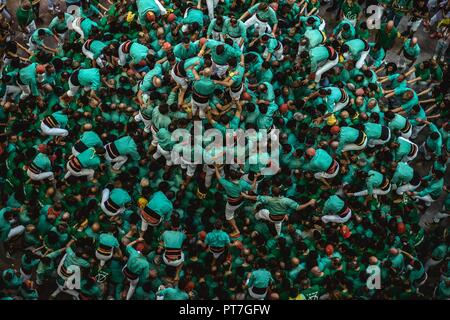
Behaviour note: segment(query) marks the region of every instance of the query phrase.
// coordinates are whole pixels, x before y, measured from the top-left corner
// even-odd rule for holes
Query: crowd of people
[[[254,0],[104,0],[21,0],[14,9],[4,0],[0,4],[0,98],[0,197],[0,299],[162,300],[213,299],[325,300],[334,299],[450,299],[449,223],[450,195],[445,180],[450,149],[448,48],[450,39],[450,1],[404,0],[357,1],[281,0],[270,2]],[[265,143],[244,140],[245,151],[254,152],[241,162],[223,162],[223,154],[236,154],[238,130],[252,130],[267,138]],[[197,140],[193,132],[197,123],[204,130],[215,129],[232,141]],[[208,162],[194,162],[191,150],[199,151]],[[180,130],[186,133],[175,139],[174,134]],[[424,224],[424,215],[431,215],[431,220]]]

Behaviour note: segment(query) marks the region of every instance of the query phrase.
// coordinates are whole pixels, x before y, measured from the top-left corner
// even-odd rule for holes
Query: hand
[[[316,200],[314,199],[310,199],[308,202],[309,205],[315,205],[316,204]]]

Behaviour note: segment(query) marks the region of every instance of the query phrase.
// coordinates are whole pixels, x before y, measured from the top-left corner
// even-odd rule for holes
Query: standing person
[[[22,92],[19,98],[22,100],[26,98],[31,94],[35,97],[40,96],[38,85],[38,83],[42,83],[44,80],[45,66],[35,63],[31,63],[31,64],[21,69],[20,70],[17,79],[17,84],[20,88]]]
[[[8,241],[9,241],[25,232],[25,227],[22,225],[18,225],[14,227],[13,224],[16,220],[17,216],[13,210],[8,207],[0,209],[0,259],[4,259],[5,257],[9,259],[11,254],[7,251]]]
[[[413,128],[409,120],[401,115],[392,112],[392,111],[388,111],[384,113],[384,119],[387,123],[390,130],[397,133],[398,134],[402,137],[406,139],[410,139],[413,129],[411,128]]]
[[[338,154],[343,152],[350,151],[357,151],[365,149],[367,145],[368,139],[366,134],[361,130],[351,127],[343,127],[341,128],[337,126],[333,126],[329,131],[334,135],[340,134],[338,139],[339,143],[338,147],[336,151]]]
[[[99,155],[105,154],[105,150],[103,147],[99,148],[90,148],[84,151],[76,156],[71,156],[68,161],[66,166],[67,172],[64,177],[65,181],[71,176],[79,177],[87,176],[88,180],[94,180],[95,169],[99,167],[101,162]]]
[[[423,180],[427,181],[427,186],[423,189],[419,191],[409,192],[407,194],[416,200],[420,200],[424,201],[426,206],[429,207],[434,201],[438,200],[443,191],[444,183],[444,179],[445,173],[440,171],[436,171],[435,173]]]
[[[88,130],[83,133],[80,138],[72,147],[72,155],[76,156],[82,152],[90,148],[102,147],[103,143],[100,137],[94,131]]]
[[[324,181],[324,179],[331,179],[337,176],[339,172],[340,167],[338,162],[329,155],[325,150],[321,149],[308,148],[305,153],[305,158],[310,161],[304,165],[303,169],[306,171],[312,171],[315,178]]]
[[[337,195],[333,195],[328,198],[325,202],[322,211],[323,215],[320,219],[325,223],[346,223],[352,217],[352,212],[351,208],[347,206],[345,202],[341,197]]]
[[[96,258],[100,261],[100,268],[103,268],[108,261],[112,259],[115,250],[119,250],[119,257],[121,254],[119,246],[119,242],[113,232],[108,233],[101,233],[98,240],[98,245],[95,254]],[[112,231],[116,229],[112,229]]]
[[[65,128],[68,122],[68,117],[65,110],[60,110],[62,111],[57,111],[48,116],[44,117],[41,123],[40,128],[43,135],[54,136],[65,137],[70,133]]]
[[[278,237],[281,235],[281,230],[283,221],[288,219],[289,215],[293,212],[302,210],[308,207],[315,205],[316,202],[313,198],[304,204],[300,204],[291,199],[281,195],[281,190],[277,187],[273,186],[271,190],[272,192],[272,196],[261,196],[263,195],[254,196],[242,194],[243,197],[250,200],[257,201],[255,217],[258,220],[265,220],[273,223]]]
[[[363,171],[359,171],[357,174],[358,177],[365,179],[367,189],[358,192],[352,193],[347,193],[348,196],[370,196],[374,195],[376,197],[379,195],[384,195],[388,194],[391,190],[391,185],[390,180],[381,173],[377,171],[373,170],[369,170],[368,172]]]
[[[90,68],[86,69],[79,69],[74,71],[71,75],[68,81],[69,85],[69,90],[65,93],[69,97],[74,97],[78,92],[81,86],[86,91],[92,90],[96,91],[100,88],[101,84],[101,79],[100,70],[97,68]]]
[[[390,144],[390,148],[393,152],[394,158],[395,161],[399,161],[408,162],[414,160],[418,154],[419,148],[416,144],[402,137],[398,137],[397,141],[393,142]]]
[[[223,29],[221,33],[225,38],[229,38],[233,40],[233,42],[237,44],[241,49],[242,50],[245,43],[247,39],[247,29],[244,22],[243,22],[233,16],[225,20],[223,25]]]
[[[403,162],[398,162],[395,166],[395,171],[392,180],[393,189],[395,189],[398,195],[402,195],[406,192],[413,191],[419,187],[421,183],[421,179],[419,174],[411,167],[407,163]]]
[[[34,158],[30,164],[27,169],[27,174],[30,179],[34,181],[40,181],[48,179],[49,181],[54,182],[55,175],[52,169],[52,165],[51,161],[48,156],[52,153],[51,147],[45,146],[37,154]]]
[[[225,190],[227,196],[227,200],[225,208],[225,217],[228,222],[234,231],[230,234],[232,238],[236,238],[240,236],[240,231],[236,223],[235,218],[235,211],[242,205],[244,198],[243,200],[242,194],[248,191],[255,189],[257,179],[259,175],[255,173],[254,178],[252,186],[241,178],[238,172],[231,170],[229,174],[229,178],[227,179],[221,176],[218,166],[216,164],[215,169],[215,174],[217,179],[220,184]]]
[[[247,29],[254,25],[257,32],[261,35],[266,32],[271,32],[275,37],[278,25],[278,20],[275,11],[266,3],[259,3],[254,5],[249,9],[241,16],[239,20],[244,21],[246,18],[245,25]],[[269,25],[272,24],[272,26]]]
[[[310,64],[311,71],[314,76],[314,82],[319,83],[323,74],[338,64],[339,60],[339,55],[337,51],[331,46],[324,46],[320,45],[313,48],[308,52],[304,50],[300,55],[300,61]]]
[[[26,33],[30,34],[36,30],[36,23],[35,21],[36,17],[31,4],[30,2],[20,1],[19,6],[16,11],[16,16],[17,22],[19,26],[23,31],[25,33]]]
[[[266,264],[264,260],[260,259],[255,263],[256,270],[252,271],[253,272],[248,273],[246,282],[245,284],[248,289],[248,293],[253,299],[258,300],[264,300],[268,292],[270,286],[274,281],[272,277],[270,272],[266,268]]]
[[[214,229],[206,234],[205,240],[204,244],[208,246],[208,250],[213,254],[214,259],[213,264],[217,261],[223,261],[226,257],[228,253],[228,248],[230,245],[230,237],[227,233],[223,231],[223,225],[221,220],[217,219],[214,224]]]
[[[407,26],[407,30],[406,30],[401,34],[404,36],[412,36],[418,29],[424,19],[428,21],[429,15],[429,11],[426,0],[413,0],[413,7],[409,15],[409,18]]]
[[[163,245],[164,249],[163,260],[166,265],[176,268],[176,273],[173,281],[178,281],[180,272],[182,268],[184,260],[184,254],[182,249],[184,241],[187,239],[186,234],[180,231],[179,219],[177,215],[173,215],[171,218],[172,222],[170,230],[167,230],[162,233],[161,238]]]
[[[109,216],[112,217],[122,214],[126,209],[127,204],[131,202],[131,198],[127,191],[121,188],[115,188],[111,190],[109,188],[105,188],[102,192],[102,197],[100,205],[104,213]]]
[[[413,37],[408,39],[404,42],[404,44],[398,53],[399,56],[402,52],[405,58],[410,61],[409,65],[406,67],[409,68],[413,65],[420,54],[420,48],[419,46],[417,37]]]
[[[373,148],[379,145],[382,145],[388,143],[391,138],[391,132],[388,126],[384,126],[376,123],[371,123],[369,122],[364,124],[364,131],[366,134],[368,138],[368,144],[367,144],[369,148]]]
[[[377,43],[387,51],[393,48],[396,40],[399,36],[399,33],[392,20],[386,23],[382,24],[376,35],[376,43]]]
[[[140,210],[141,220],[142,218],[141,231],[141,236],[143,236],[148,227],[148,225],[153,226],[157,226],[163,221],[168,219],[172,213],[173,209],[172,201],[168,198],[169,192],[169,187],[167,183],[161,182],[159,185],[159,190],[150,197],[147,204],[144,208]]]
[[[209,101],[213,94],[215,89],[216,89],[216,85],[212,79],[210,78],[212,74],[212,70],[209,68],[205,68],[203,71],[203,75],[194,81],[192,85],[192,99],[191,97],[192,113],[193,115],[197,115],[202,119],[206,117],[205,113],[205,109],[209,106]]]
[[[139,152],[138,154],[137,146],[135,142],[131,136],[125,136],[105,145],[105,158],[108,162],[113,164],[112,169],[116,171],[119,171],[123,165],[127,162],[129,155],[134,161],[138,161],[141,158]]]
[[[134,293],[139,282],[143,281],[149,277],[150,266],[148,261],[146,257],[150,250],[148,246],[144,245],[142,250],[138,251],[133,247],[135,244],[139,244],[145,241],[141,238],[138,239],[129,243],[126,248],[126,252],[128,256],[127,264],[123,267],[122,271],[126,279],[129,283],[129,287],[126,296],[126,300],[130,300]]]
[[[360,70],[364,64],[367,57],[370,51],[370,47],[368,42],[364,40],[358,39],[353,39],[345,42],[342,46],[340,51],[347,60],[350,56],[356,61],[355,68]]]

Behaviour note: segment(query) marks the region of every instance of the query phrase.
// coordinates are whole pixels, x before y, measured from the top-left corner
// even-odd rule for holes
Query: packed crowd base
[[[327,299],[450,299],[449,226],[450,197],[444,181],[450,148],[449,127],[448,67],[445,54],[449,44],[450,2],[416,0],[372,1],[336,0],[328,5],[317,0],[282,0],[271,3],[243,0],[210,0],[195,2],[175,0],[67,1],[22,1],[13,9],[2,0],[1,10],[0,165],[1,170],[0,251],[0,299],[149,300],[222,299],[290,300]],[[175,153],[173,149],[188,150],[195,138],[179,143],[171,138],[177,129],[191,131],[196,120],[225,134],[238,129],[267,133],[266,151],[259,150],[242,163],[222,163],[220,156],[234,148],[206,140],[196,146],[209,161],[207,165],[193,162],[188,152]],[[378,4],[382,15],[380,29],[368,29],[365,7]],[[273,158],[272,141],[279,141],[279,158]],[[263,174],[263,168],[277,164],[276,174]],[[373,281],[368,270],[379,270],[379,281]],[[425,58],[421,45],[436,48]],[[425,227],[421,222],[424,214],[433,215]],[[248,141],[246,148],[255,151],[256,142]],[[50,18],[45,24],[40,14]]]

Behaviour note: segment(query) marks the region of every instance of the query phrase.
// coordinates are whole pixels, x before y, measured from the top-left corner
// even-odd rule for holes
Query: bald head
[[[394,27],[394,22],[395,21],[391,20],[386,24],[386,29],[389,31],[393,29]]]

